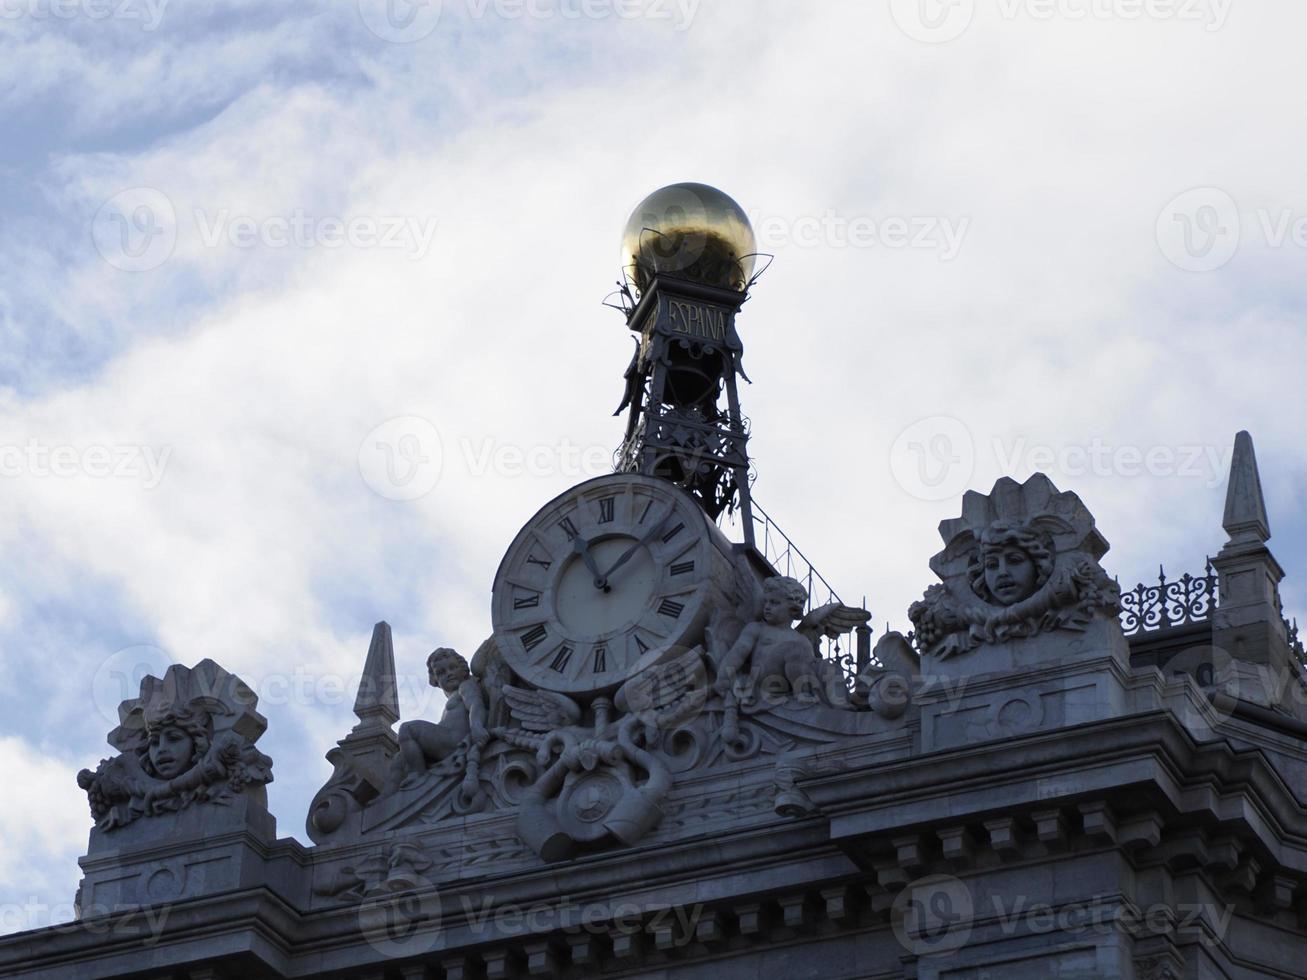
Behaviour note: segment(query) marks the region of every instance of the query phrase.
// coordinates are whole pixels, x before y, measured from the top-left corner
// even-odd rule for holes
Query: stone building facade
[[[745,291],[747,275],[711,281],[720,259],[700,243],[696,276],[674,258],[648,270],[629,315],[642,340],[627,381],[645,415],[631,419],[621,472],[584,483],[544,505],[509,547],[492,587],[491,635],[469,659],[442,648],[428,659],[430,681],[448,696],[443,718],[400,720],[389,626],[376,625],[354,711],[359,723],[326,754],[334,769],[306,816],[311,848],[277,834],[264,791],[274,765],[255,745],[267,725],[251,689],[211,660],[146,680],[108,739],[117,754],[79,775],[94,817],[79,895],[79,921],[0,939],[0,975],[21,977],[280,978],[756,977],[951,980],[1144,980],[1307,976],[1307,698],[1301,645],[1281,614],[1277,565],[1250,436],[1237,435],[1223,523],[1226,540],[1205,574],[1124,593],[1099,564],[1109,546],[1085,503],[1041,474],[966,494],[957,518],[943,522],[933,582],[910,610],[913,634],[884,633],[872,648],[867,612],[813,596],[812,580],[783,574],[752,540],[729,541],[713,518],[748,495],[747,458],[734,399],[715,416],[707,387],[684,399],[687,355],[716,373],[738,371],[733,312],[719,290]]]

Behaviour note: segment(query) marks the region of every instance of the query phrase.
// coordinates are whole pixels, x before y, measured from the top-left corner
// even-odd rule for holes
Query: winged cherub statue
[[[822,635],[839,636],[870,618],[868,612],[833,602],[803,615],[808,595],[802,584],[792,577],[775,576],[766,580],[751,602],[747,593],[743,605],[753,604],[754,610],[725,654],[717,658],[716,692],[726,698],[734,691],[749,697],[775,697],[791,694],[838,703],[841,699],[831,685],[843,690],[843,681],[833,675],[839,667],[821,658],[818,646]],[[719,643],[723,638],[715,632],[710,642]],[[797,628],[791,624],[803,617]]]

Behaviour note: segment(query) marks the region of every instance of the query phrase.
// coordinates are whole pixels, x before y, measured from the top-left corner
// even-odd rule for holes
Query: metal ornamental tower
[[[617,413],[628,410],[626,432],[616,460],[616,470],[656,476],[677,484],[695,497],[712,520],[739,509],[747,545],[754,545],[754,524],[749,485],[748,424],[740,409],[736,377],[746,377],[742,363],[743,347],[735,327],[736,314],[747,299],[756,254],[753,231],[741,207],[725,193],[704,184],[684,183],[667,186],[647,197],[632,213],[623,236],[624,304],[628,327],[639,340],[626,375],[626,391]]]

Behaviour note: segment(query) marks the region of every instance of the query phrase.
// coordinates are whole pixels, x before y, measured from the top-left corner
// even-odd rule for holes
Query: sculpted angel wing
[[[811,610],[796,627],[797,631],[807,637],[813,644],[815,648],[821,636],[832,638],[839,637],[868,622],[872,615],[866,610],[834,602]]]
[[[507,706],[503,694],[503,689],[511,679],[511,673],[503,659],[493,634],[480,645],[471,660],[470,667],[473,674],[481,680],[487,703],[487,725],[491,728],[500,727],[506,723]]]
[[[505,684],[501,691],[516,722],[525,730],[544,734],[579,724],[582,715],[580,707],[570,698],[560,693],[528,690]]]
[[[616,695],[616,705],[621,711],[638,714],[647,722],[659,727],[669,727],[680,723],[697,713],[706,699],[709,688],[702,648],[696,647],[675,658],[652,666],[626,682]]]
[[[761,583],[745,555],[741,553],[735,559],[735,603],[731,606],[718,606],[713,609],[707,629],[709,654],[716,663],[734,644],[746,625],[761,618],[763,595]]]

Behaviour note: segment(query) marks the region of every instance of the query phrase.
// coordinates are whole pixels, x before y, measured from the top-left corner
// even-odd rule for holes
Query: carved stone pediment
[[[989,495],[967,492],[960,517],[942,522],[939,531],[946,546],[929,563],[942,582],[931,586],[909,612],[916,631],[917,649],[937,663],[975,651],[1042,637],[1046,640],[1030,655],[1038,660],[1063,659],[1057,645],[1070,634],[1084,633],[1098,623],[1106,633],[1119,633],[1120,590],[1099,564],[1109,545],[1095,527],[1094,519],[1074,492],[1060,492],[1047,476],[1036,473],[1022,485],[1009,478],[999,479]]]

